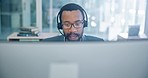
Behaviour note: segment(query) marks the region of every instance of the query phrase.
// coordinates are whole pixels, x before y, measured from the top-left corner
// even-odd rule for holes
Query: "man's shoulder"
[[[60,35],[52,37],[42,40],[45,41],[64,41],[64,36]]]
[[[95,37],[96,36],[85,35],[85,39],[83,40],[88,41],[105,41],[101,38]]]

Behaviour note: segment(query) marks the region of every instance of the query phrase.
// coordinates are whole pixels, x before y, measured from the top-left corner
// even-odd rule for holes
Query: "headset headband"
[[[79,10],[80,10],[80,11],[82,14],[84,22],[84,26],[82,27],[87,27],[88,21],[87,13],[86,12],[82,7],[77,4],[73,3],[70,3],[62,7],[57,16],[57,28],[59,29],[63,29],[61,21],[62,21],[61,18],[62,12],[65,11]]]

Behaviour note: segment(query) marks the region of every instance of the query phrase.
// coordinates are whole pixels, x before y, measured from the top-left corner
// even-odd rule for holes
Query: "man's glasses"
[[[81,28],[83,25],[83,21],[79,20],[74,23],[72,25],[70,22],[66,22],[62,24],[64,29],[70,29],[72,26],[77,29]]]

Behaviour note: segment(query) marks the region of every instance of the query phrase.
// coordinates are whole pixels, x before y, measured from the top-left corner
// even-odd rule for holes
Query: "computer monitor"
[[[81,43],[73,42],[68,43],[68,42],[63,43],[55,42],[56,43],[48,42],[34,42],[30,43],[26,42],[22,43],[16,42],[0,42],[0,78],[148,78],[148,40],[144,40],[138,41],[134,40],[136,41],[131,41],[109,42],[85,42]]]

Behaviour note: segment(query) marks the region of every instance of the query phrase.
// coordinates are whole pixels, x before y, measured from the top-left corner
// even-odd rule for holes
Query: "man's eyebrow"
[[[70,21],[65,21],[62,23],[70,23]],[[77,21],[73,21],[76,22],[83,21],[81,20],[75,20]]]
[[[70,23],[70,21],[65,21],[62,23]]]
[[[77,20],[74,22],[78,22],[83,20]]]

